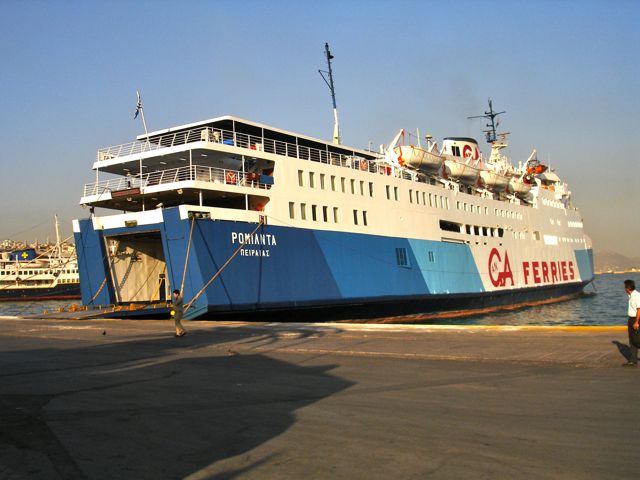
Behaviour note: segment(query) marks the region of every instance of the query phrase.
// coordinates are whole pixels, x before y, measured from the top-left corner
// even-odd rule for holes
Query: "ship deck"
[[[5,427],[0,435],[0,477],[7,478],[38,475],[42,478],[426,478],[460,478],[469,474],[483,478],[632,478],[636,472],[636,432],[639,424],[631,406],[638,401],[638,369],[621,368],[627,335],[623,327],[457,327],[321,324],[251,324],[223,322],[187,322],[188,336],[173,339],[170,321],[89,320],[84,321],[0,318],[0,359],[3,363],[0,420]]]

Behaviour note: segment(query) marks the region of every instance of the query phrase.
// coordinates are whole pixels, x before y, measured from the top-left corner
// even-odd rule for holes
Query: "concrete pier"
[[[174,339],[170,321],[52,320],[3,318],[0,324],[0,478],[6,479],[168,479],[189,478],[287,479],[558,478],[636,478],[640,435],[640,370],[621,367],[626,351],[626,330],[621,327],[450,327],[324,324],[266,324],[187,322],[188,336]]]

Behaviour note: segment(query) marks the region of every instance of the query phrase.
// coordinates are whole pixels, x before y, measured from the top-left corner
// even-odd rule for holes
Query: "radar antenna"
[[[318,70],[318,71],[329,88],[331,93],[334,117],[333,143],[340,144],[340,136],[338,116],[336,103],[334,83],[333,78],[331,61],[334,57],[330,52],[328,43],[325,43],[325,54],[328,67],[328,71]],[[328,74],[328,78],[324,76]]]
[[[496,117],[501,114],[506,113],[506,111],[496,112],[493,111],[491,98],[488,99],[489,111],[485,111],[484,115],[474,116],[470,116],[466,118],[470,119],[479,118],[487,118],[491,122],[486,125],[490,129],[482,131],[485,132],[486,138],[487,143],[493,143],[497,140],[497,136],[496,129],[499,124],[499,119],[496,123]]]

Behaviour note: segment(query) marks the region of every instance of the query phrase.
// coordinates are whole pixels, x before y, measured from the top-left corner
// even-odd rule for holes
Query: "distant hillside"
[[[610,251],[594,251],[595,269],[598,272],[628,270],[633,268],[640,269],[640,258],[632,258]]]

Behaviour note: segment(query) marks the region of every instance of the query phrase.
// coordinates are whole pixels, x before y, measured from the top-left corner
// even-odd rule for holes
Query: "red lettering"
[[[529,262],[524,262],[522,263],[524,276],[525,285],[528,285],[529,269]]]
[[[557,266],[556,262],[551,262],[551,278],[554,283],[558,280],[558,274],[557,276],[558,271],[557,270]]]
[[[511,269],[509,260],[508,255],[508,254],[505,250],[504,270],[503,268],[501,285],[504,286],[506,285],[506,281],[508,278],[511,282],[511,286],[514,286],[513,274]]]
[[[547,262],[541,262],[542,270],[542,277],[544,282],[548,282],[549,281],[549,277],[548,275],[549,271],[548,270],[548,266]]]
[[[507,252],[505,251],[504,263],[498,251],[495,247],[490,253],[489,258],[489,276],[492,283],[495,287],[504,287],[508,278],[511,282],[511,286],[514,286],[513,275]]]
[[[541,280],[540,281],[539,272],[539,262],[532,262],[533,274],[533,279],[535,284],[539,284]]]
[[[562,261],[561,264],[561,269],[562,279],[563,281],[567,281],[568,280],[566,268],[567,266],[565,261]]]
[[[573,280],[575,277],[575,275],[573,263],[571,260],[568,264],[569,270],[569,275],[571,280]]]

